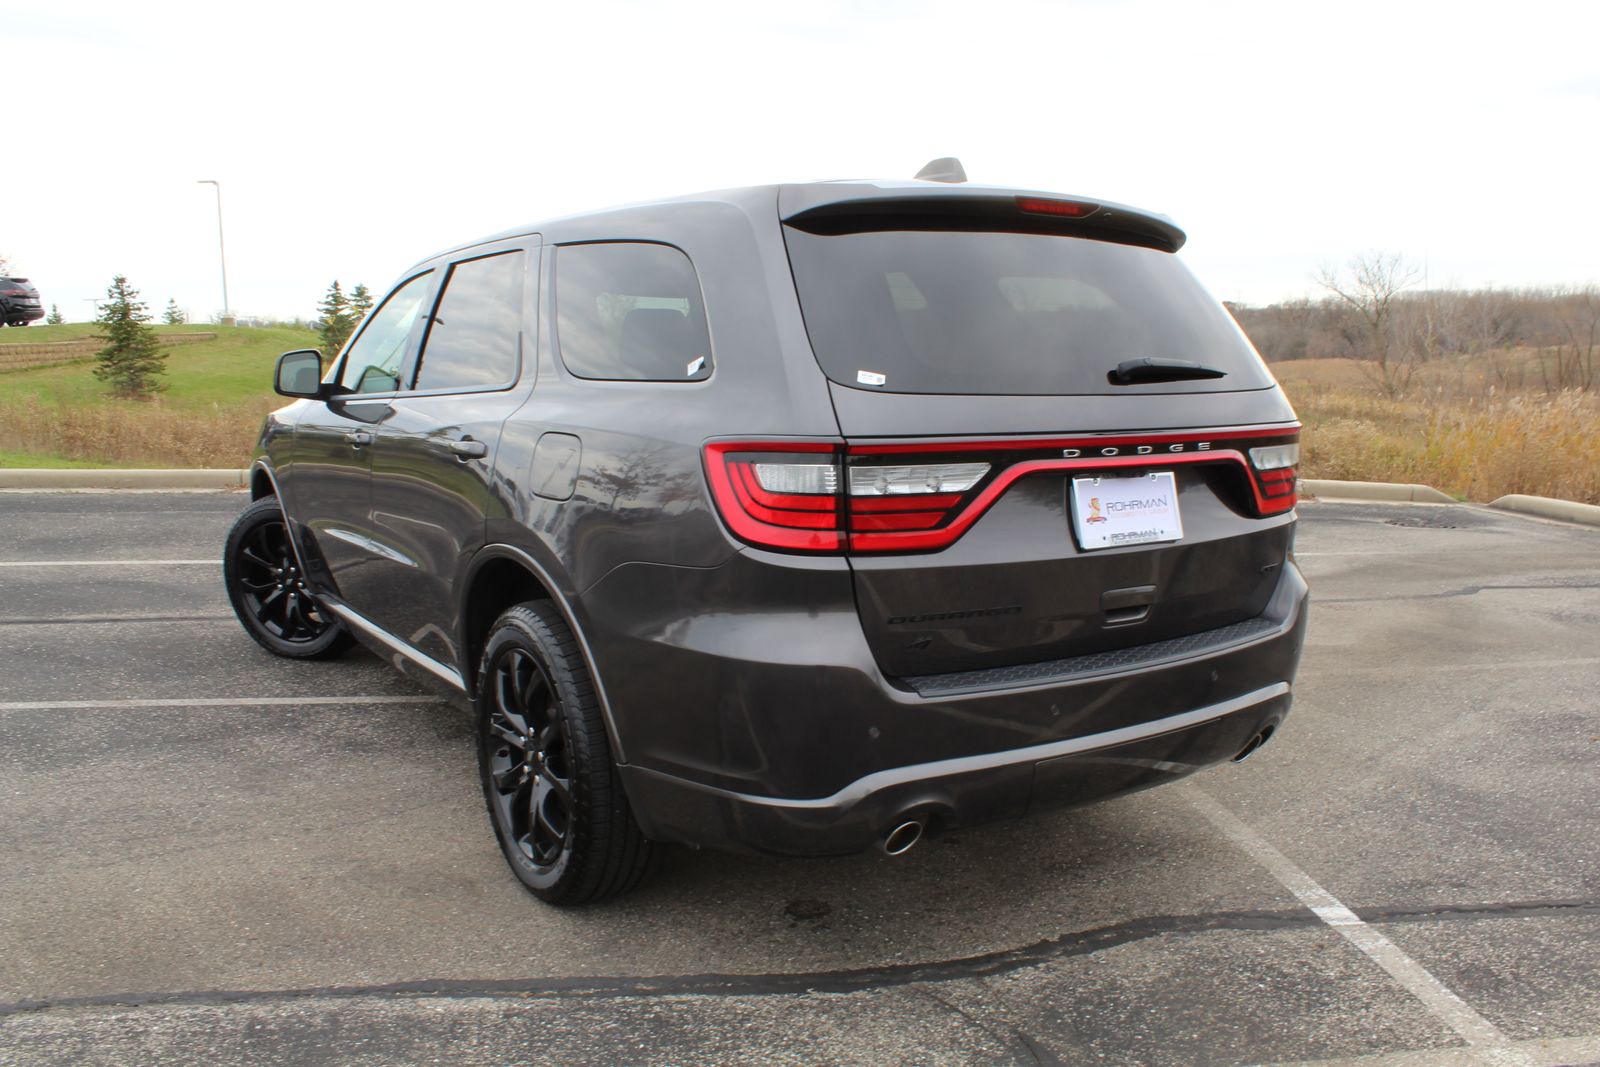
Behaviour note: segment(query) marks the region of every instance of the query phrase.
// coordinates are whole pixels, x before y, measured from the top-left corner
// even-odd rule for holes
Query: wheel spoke
[[[270,621],[276,621],[283,614],[281,610],[275,610],[273,606],[284,597],[284,589],[276,588],[272,593],[261,599],[256,612],[257,618],[264,624]]]
[[[558,805],[559,811],[553,814],[551,810],[551,791],[545,781],[546,788],[536,791],[533,811],[536,822],[550,842],[552,853],[558,854],[565,843],[567,816],[567,808]]]
[[[549,792],[553,794],[565,810],[570,810],[571,804],[570,782],[566,779],[558,776],[546,765],[541,771],[540,780]]]
[[[271,572],[274,568],[274,564],[270,562],[257,553],[253,548],[247,546],[241,549],[241,555],[243,559],[254,565],[265,569]]]
[[[510,728],[518,734],[519,747],[523,744],[522,737],[527,733],[527,724],[522,710],[517,704],[516,696],[515,665],[504,661],[496,673],[496,709]]]
[[[509,722],[499,715],[492,715],[489,724],[490,729],[498,738],[519,751],[525,750],[526,740],[525,736],[509,724]]]
[[[511,793],[520,788],[526,782],[525,761],[517,760],[504,768],[493,772],[492,777],[496,789],[502,794]]]
[[[292,590],[286,599],[286,605],[284,613],[285,637],[290,640],[297,640],[306,628],[300,609],[299,597]]]

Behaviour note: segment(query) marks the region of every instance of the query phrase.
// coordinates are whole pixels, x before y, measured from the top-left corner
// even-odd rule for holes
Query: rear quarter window
[[[697,277],[689,259],[679,248],[639,241],[565,245],[555,251],[556,346],[567,370],[578,377],[605,380],[664,381],[699,381],[711,375],[712,363],[707,325]]]

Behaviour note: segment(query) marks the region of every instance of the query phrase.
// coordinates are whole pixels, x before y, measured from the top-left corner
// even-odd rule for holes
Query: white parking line
[[[1258,1065],[1258,1067],[1477,1067],[1483,1062],[1484,1052],[1469,1046],[1465,1048],[1435,1048],[1324,1059],[1291,1061]],[[1571,1067],[1575,1064],[1592,1064],[1600,1061],[1600,1037],[1586,1036],[1570,1038],[1541,1037],[1514,1042],[1511,1046],[1532,1067]]]
[[[170,560],[93,560],[41,561],[0,561],[0,567],[24,568],[29,567],[82,567],[105,566],[163,566],[186,565],[209,565],[220,566],[221,559],[174,559]]]
[[[1511,1065],[1530,1063],[1525,1053],[1513,1047],[1506,1035],[1376,929],[1367,924],[1220,803],[1192,785],[1184,790],[1190,803],[1237,846],[1246,851],[1319,918],[1374,961],[1480,1055],[1482,1062]]]
[[[351,695],[345,696],[233,697],[222,698],[91,700],[0,702],[0,712],[39,710],[71,710],[137,708],[172,708],[329,705],[334,704],[412,704],[445,703],[443,698],[412,695]]]

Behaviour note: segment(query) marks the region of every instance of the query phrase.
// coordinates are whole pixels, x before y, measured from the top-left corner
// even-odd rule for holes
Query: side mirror
[[[326,395],[321,381],[322,373],[321,353],[314,349],[290,351],[279,357],[276,366],[274,387],[276,392],[286,397],[312,399],[323,399]]]

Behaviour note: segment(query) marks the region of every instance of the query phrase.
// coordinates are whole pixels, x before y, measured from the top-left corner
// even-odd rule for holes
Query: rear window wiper
[[[1150,357],[1121,361],[1107,376],[1111,384],[1120,385],[1220,378],[1226,376],[1226,371],[1191,361]]]

